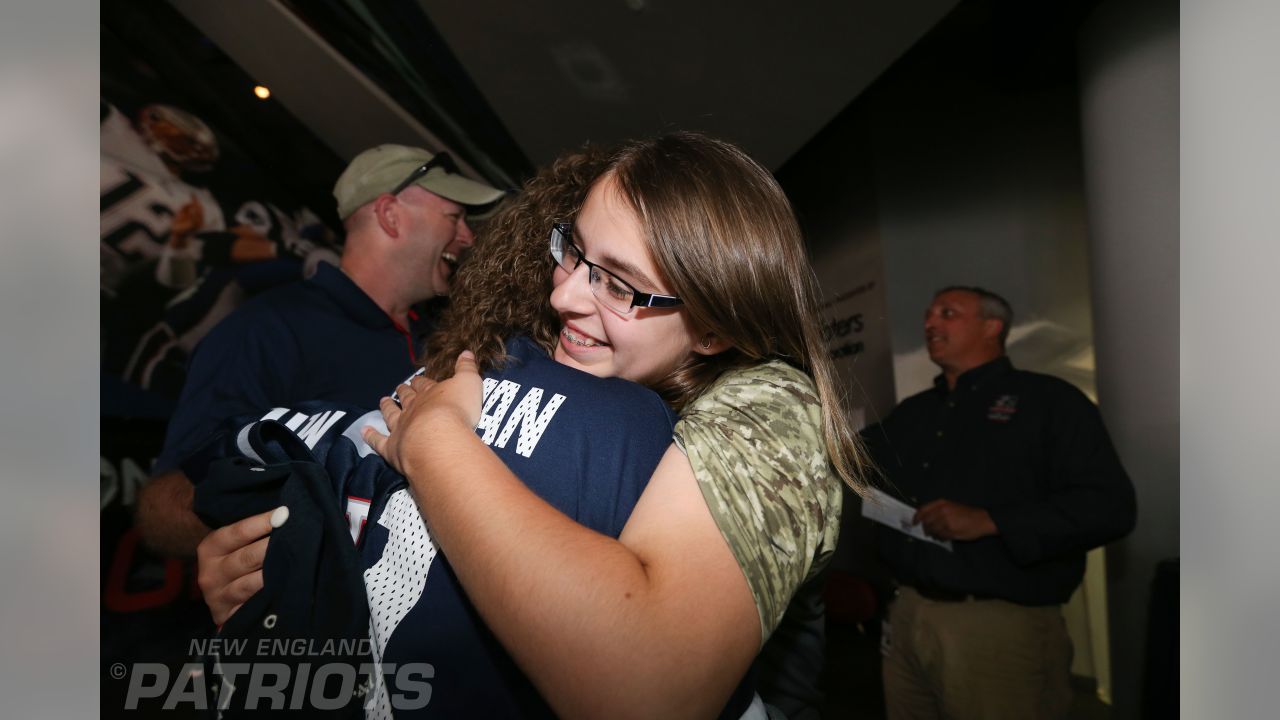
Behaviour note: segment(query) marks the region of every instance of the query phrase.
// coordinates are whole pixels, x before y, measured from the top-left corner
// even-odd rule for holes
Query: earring
[[[704,335],[700,342],[700,345],[703,350],[709,350],[711,347],[713,335],[709,333]]]

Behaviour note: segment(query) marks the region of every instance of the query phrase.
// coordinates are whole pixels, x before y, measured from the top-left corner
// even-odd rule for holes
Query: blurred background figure
[[[882,423],[863,431],[890,493],[917,510],[911,521],[937,542],[924,542],[896,528],[878,527],[879,550],[898,586],[882,636],[884,688],[888,718],[1065,718],[1072,702],[1070,675],[1072,648],[1061,609],[1084,577],[1086,551],[1130,533],[1136,520],[1135,494],[1094,405],[1077,388],[1053,376],[1014,369],[1004,352],[1013,312],[1005,298],[978,287],[948,287],[937,292],[925,314],[925,348],[941,371],[932,388],[902,401]]]

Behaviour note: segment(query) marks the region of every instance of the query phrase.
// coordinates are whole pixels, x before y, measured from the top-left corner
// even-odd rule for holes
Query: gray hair
[[[998,319],[1002,325],[999,340],[1000,346],[1003,351],[1013,320],[1013,311],[1009,302],[1003,297],[998,294],[981,287],[953,285],[938,290],[934,295],[934,298],[946,292],[959,291],[970,293],[978,296],[981,317],[988,319]]]

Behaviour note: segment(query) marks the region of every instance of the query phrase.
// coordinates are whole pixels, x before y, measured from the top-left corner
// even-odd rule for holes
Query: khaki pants
[[[949,720],[1056,719],[1065,718],[1072,702],[1069,678],[1072,650],[1060,606],[1026,607],[1000,600],[934,601],[921,597],[914,589],[902,587],[890,608],[889,639],[883,663],[883,676],[888,720],[945,719]]]

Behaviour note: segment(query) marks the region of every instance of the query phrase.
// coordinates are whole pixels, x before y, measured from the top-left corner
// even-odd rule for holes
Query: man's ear
[[[695,342],[692,349],[696,353],[707,356],[713,356],[731,348],[733,344],[712,332],[706,332],[699,337]]]
[[[983,320],[983,337],[987,339],[997,339],[1001,333],[1004,326],[1004,322],[996,318],[987,318]]]
[[[401,218],[398,200],[387,192],[376,198],[373,202],[373,211],[375,219],[384,233],[391,237],[399,237]]]

